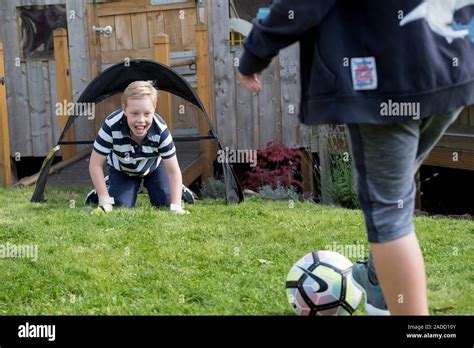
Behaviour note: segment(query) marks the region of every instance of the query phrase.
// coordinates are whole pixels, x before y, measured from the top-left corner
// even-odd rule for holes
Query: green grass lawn
[[[304,254],[330,245],[363,244],[367,250],[366,236],[361,212],[298,202],[290,209],[288,202],[272,202],[253,199],[238,205],[226,205],[219,201],[203,201],[188,207],[192,214],[184,216],[173,215],[166,210],[157,210],[150,207],[145,196],[141,196],[136,209],[116,209],[109,215],[90,215],[83,207],[84,191],[47,189],[48,204],[29,203],[33,188],[0,190],[0,244],[38,244],[38,260],[6,258],[0,259],[0,315],[240,315],[287,315],[293,313],[288,305],[284,284],[289,268]],[[434,314],[474,314],[473,240],[474,221],[422,218],[416,218],[418,235],[424,252],[428,277],[430,311]],[[356,314],[364,314],[361,304]]]

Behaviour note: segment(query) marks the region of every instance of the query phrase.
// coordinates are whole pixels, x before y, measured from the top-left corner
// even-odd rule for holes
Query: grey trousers
[[[462,109],[447,113],[435,114],[427,118],[415,120],[411,119],[396,123],[378,125],[370,124],[348,124],[355,184],[359,201],[364,214],[369,243],[382,243],[398,239],[414,231],[413,216],[416,194],[415,174],[432,149],[440,139],[449,126],[457,119]]]

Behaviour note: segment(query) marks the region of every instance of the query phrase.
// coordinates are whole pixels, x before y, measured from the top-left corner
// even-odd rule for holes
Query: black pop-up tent
[[[222,145],[214,131],[208,115],[200,99],[185,79],[168,67],[154,61],[141,59],[117,64],[108,68],[96,77],[86,88],[78,99],[77,103],[97,103],[117,93],[121,93],[132,81],[143,80],[152,81],[156,89],[165,91],[180,97],[193,104],[202,111],[201,117],[205,117],[209,126],[209,134],[200,136],[174,137],[174,141],[216,141],[219,150],[222,150]],[[63,141],[65,135],[79,115],[70,115],[68,120],[60,136],[57,144],[47,155],[40,170],[39,176],[31,202],[45,202],[44,192],[49,172],[54,156],[60,149],[60,145],[77,144],[91,144],[95,141],[79,141],[67,142]],[[237,203],[243,201],[243,194],[230,163],[222,163],[224,180],[226,189],[226,202]]]

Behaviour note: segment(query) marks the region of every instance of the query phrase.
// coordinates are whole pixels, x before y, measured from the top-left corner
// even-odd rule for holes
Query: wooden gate
[[[133,59],[143,58],[159,60],[170,65],[188,81],[193,88],[197,89],[196,61],[200,59],[196,55],[197,10],[195,1],[168,4],[164,5],[150,5],[150,0],[137,0],[133,1],[111,2],[95,4],[88,4],[87,10],[89,37],[90,56],[92,77],[94,77],[111,65]],[[158,105],[158,113],[165,119],[172,130],[174,136],[187,135],[199,135],[202,131],[202,123],[197,108],[181,98],[160,90]],[[177,144],[180,162],[183,168],[183,177],[185,182],[189,183],[197,178],[206,168],[200,157],[203,152],[199,142]],[[95,131],[99,129],[106,116],[121,106],[120,95],[116,95],[98,104],[96,108]],[[109,33],[99,31],[108,27],[113,30]],[[93,26],[97,29],[96,34],[92,30]]]
[[[137,0],[139,1],[116,2],[93,4],[88,4],[88,29],[90,33],[91,72],[94,77],[111,65],[133,59],[141,58],[154,59],[154,37],[165,32],[169,38],[171,58],[176,57],[180,58],[185,57],[186,53],[191,56],[194,51],[196,16],[195,2],[190,2],[162,5],[150,5],[148,0]],[[177,129],[197,128],[197,124],[188,124],[191,119],[198,120],[197,116],[186,114],[187,118],[175,116],[180,115],[178,105],[185,103],[178,98],[173,97],[171,111],[174,116],[170,123],[175,124]],[[110,112],[109,108],[115,108],[120,106],[118,95],[107,103],[105,112]],[[92,27],[101,28],[111,27],[112,33],[92,33]],[[160,101],[167,100],[166,92],[163,92]],[[101,125],[103,118],[98,117],[96,127]],[[161,115],[166,119],[171,115]],[[191,77],[189,82],[194,82]]]

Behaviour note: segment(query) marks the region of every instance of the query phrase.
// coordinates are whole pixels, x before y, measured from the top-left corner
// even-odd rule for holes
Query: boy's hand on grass
[[[99,208],[100,208],[106,213],[108,213],[112,211],[113,209],[114,199],[113,197],[105,196],[99,196]]]
[[[190,212],[188,211],[183,209],[181,205],[171,204],[170,207],[171,212],[172,212],[176,214],[181,215],[190,214]]]

